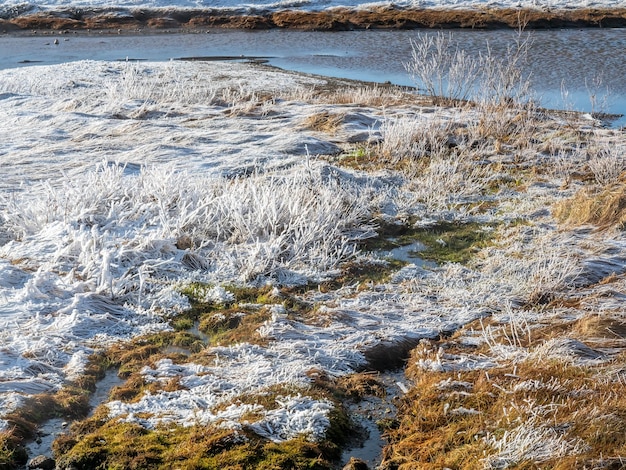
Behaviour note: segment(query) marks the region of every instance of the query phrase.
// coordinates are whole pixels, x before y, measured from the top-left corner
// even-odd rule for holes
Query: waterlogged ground
[[[358,451],[372,425],[392,443],[382,454],[383,468],[498,468],[545,465],[568,456],[568,465],[614,464],[625,452],[623,413],[623,288],[626,254],[624,235],[624,134],[592,117],[515,107],[487,100],[474,105],[442,106],[407,91],[284,72],[253,64],[188,62],[83,62],[0,71],[0,104],[3,110],[0,198],[0,356],[1,462],[14,466],[26,460],[21,444],[36,435],[38,426],[53,417],[73,423],[53,445],[58,468],[337,468]],[[89,394],[108,368],[125,380],[93,411]],[[406,365],[410,383],[376,375]],[[587,405],[584,421],[572,403],[584,395]]]

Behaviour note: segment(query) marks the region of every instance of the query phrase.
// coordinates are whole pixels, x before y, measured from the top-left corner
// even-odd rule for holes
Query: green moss
[[[382,220],[376,220],[378,236],[370,238],[364,241],[361,246],[366,251],[373,251],[388,250],[413,243],[415,240],[409,239],[415,234],[416,230],[412,228],[415,221],[413,219],[403,223],[392,223]]]
[[[328,414],[330,425],[324,438],[318,442],[312,442],[304,435],[282,443],[274,443],[258,435],[246,426],[240,432],[215,426],[198,426],[184,427],[175,425],[163,426],[148,430],[137,425],[109,419],[105,407],[98,408],[92,417],[72,425],[69,433],[58,438],[55,442],[53,448],[57,464],[62,468],[73,467],[79,470],[88,469],[209,469],[261,469],[330,470],[336,467],[341,454],[341,446],[348,441],[352,431],[351,422],[341,403],[342,389],[331,379],[305,387],[289,384],[279,384],[253,394],[243,394],[233,399],[233,402],[259,404],[269,411],[277,406],[276,398],[280,396],[300,394],[314,398],[331,400],[336,406]],[[251,423],[259,417],[249,416]]]
[[[61,453],[60,457],[57,457],[57,465],[64,469],[71,465],[79,469],[103,469],[122,468],[129,469],[158,468],[163,461],[163,454],[168,445],[167,434],[160,432],[152,432],[134,423],[108,422],[96,432],[90,433],[77,439],[67,439],[54,446],[55,453]]]
[[[416,227],[412,224],[401,225],[397,224],[381,223],[379,229],[379,236],[368,241],[364,244],[363,248],[370,251],[389,250],[418,242],[424,245],[425,249],[416,253],[420,258],[440,263],[448,262],[467,263],[478,250],[488,245],[494,237],[494,230],[497,224],[485,224],[442,221],[426,227]]]
[[[218,345],[234,344],[244,342],[262,344],[266,341],[260,337],[257,331],[260,326],[271,317],[268,310],[264,309],[256,311],[248,311],[235,309],[225,311],[208,313],[204,315],[200,318],[199,331],[207,335],[209,345]]]
[[[248,286],[228,285],[222,286],[226,291],[232,294],[234,300],[222,303],[211,302],[206,300],[206,293],[215,286],[209,284],[193,283],[183,287],[180,292],[188,297],[191,305],[191,308],[171,320],[170,323],[175,330],[179,331],[192,329],[197,321],[207,318],[207,314],[228,310],[237,309],[242,310],[241,306],[252,304],[264,305],[275,303],[276,299],[272,295],[273,286],[253,287]]]
[[[135,424],[113,421],[103,422],[94,418],[94,424],[73,428],[74,433],[78,429],[85,430],[84,434],[67,435],[55,441],[54,450],[57,463],[62,469],[71,466],[78,469],[179,469],[224,469],[228,468],[253,469],[286,469],[331,470],[340,454],[339,448],[334,441],[338,436],[329,432],[329,436],[320,443],[310,442],[303,436],[281,443],[275,443],[262,438],[249,431],[239,434],[231,430],[198,426],[186,427],[173,426],[148,430]],[[342,429],[345,435],[344,423],[348,421],[344,414],[337,412],[335,416],[331,416],[331,429]],[[339,419],[342,423],[336,424]]]
[[[380,168],[385,162],[385,160],[380,158],[374,147],[367,145],[357,144],[350,150],[330,160],[333,163],[348,168],[365,171]]]
[[[171,322],[171,326],[177,331],[181,331],[188,330],[193,328],[195,323],[193,318],[189,316],[181,316],[176,318]]]
[[[242,286],[232,285],[225,285],[224,287],[227,291],[232,293],[234,295],[236,304],[251,303],[264,304],[273,303],[271,296],[272,289],[274,288],[270,285],[259,287]]]
[[[432,260],[438,262],[448,262],[467,263],[476,252],[490,243],[494,236],[493,225],[483,225],[476,223],[441,222],[433,226],[421,230],[417,233],[420,242],[424,244],[427,248],[419,254],[422,258]]]
[[[180,293],[188,297],[189,301],[193,304],[198,303],[203,303],[206,292],[212,288],[213,286],[209,284],[197,282],[193,282],[185,285],[180,288]]]

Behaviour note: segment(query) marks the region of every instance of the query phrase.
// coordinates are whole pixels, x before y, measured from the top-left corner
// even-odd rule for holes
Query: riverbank
[[[338,7],[321,11],[286,10],[270,11],[260,10],[252,14],[234,9],[125,8],[61,7],[46,11],[6,13],[0,20],[0,32],[9,33],[44,31],[48,30],[66,32],[83,30],[116,32],[161,31],[201,31],[210,28],[223,28],[253,30],[272,29],[276,28],[311,31],[339,31],[381,29],[456,28],[481,29],[508,28],[544,29],[549,28],[579,28],[583,27],[618,28],[626,26],[626,8],[495,8],[487,7],[460,9],[448,9],[426,8],[421,9],[380,6],[354,8]]]

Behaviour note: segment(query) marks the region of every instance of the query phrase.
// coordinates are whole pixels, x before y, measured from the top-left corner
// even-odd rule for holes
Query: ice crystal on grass
[[[597,150],[590,158],[587,163],[597,182],[602,185],[609,185],[617,182],[626,169],[626,150],[622,147],[617,147],[605,142],[601,149]]]
[[[579,452],[583,445],[537,418],[550,418],[547,408],[518,409],[532,418],[525,427],[508,415],[496,424],[508,429],[478,428],[489,413],[484,404],[516,395],[559,394],[566,383],[516,375],[535,357],[554,366],[552,378],[568,367],[597,366],[595,344],[572,335],[569,341],[542,333],[543,349],[533,344],[539,323],[579,317],[575,304],[602,314],[619,311],[624,246],[617,231],[610,240],[586,230],[559,230],[549,209],[587,183],[574,171],[583,165],[582,144],[568,143],[573,159],[555,173],[571,187],[560,188],[547,167],[566,143],[542,142],[548,153],[539,151],[534,142],[556,131],[551,120],[497,103],[491,108],[425,109],[412,98],[382,111],[381,93],[334,95],[297,90],[321,80],[235,64],[105,64],[82,62],[53,68],[62,78],[50,79],[49,68],[2,71],[2,89],[13,94],[3,100],[8,116],[0,132],[6,139],[26,127],[25,141],[11,149],[16,165],[0,165],[6,177],[0,181],[0,331],[0,401],[11,407],[10,393],[58,393],[68,379],[80,380],[91,352],[128,338],[133,350],[112,348],[130,382],[97,415],[111,426],[158,435],[165,425],[222,427],[255,432],[271,441],[321,439],[340,413],[326,388],[333,379],[361,369],[387,370],[410,356],[409,368],[433,387],[432,419],[438,419],[446,395],[445,423],[469,427],[466,435],[451,428],[444,447],[466,437],[475,463],[493,450],[486,463],[499,468],[524,459],[539,462],[549,453]],[[403,263],[363,250],[363,241],[378,235],[382,246],[394,235],[427,235],[438,264],[399,266]],[[343,152],[341,140],[370,132],[373,138],[354,155],[317,157],[310,151]],[[332,126],[301,127],[306,114],[329,120]],[[471,334],[455,339],[453,331],[474,321]],[[359,108],[338,101],[369,100]],[[211,338],[193,336],[196,325]],[[518,91],[505,83],[499,94]],[[504,127],[493,124],[498,116],[506,119]],[[350,161],[350,169],[330,165]]]
[[[485,460],[485,467],[492,469],[505,469],[526,462],[540,463],[549,460],[572,455],[584,452],[586,448],[584,442],[578,439],[568,439],[559,433],[557,429],[545,425],[532,419],[510,430],[505,431],[501,438],[491,435],[486,438],[486,442],[497,451]]]
[[[146,299],[154,292],[156,276],[181,276],[191,265],[185,261],[191,254],[216,264],[194,265],[192,271],[209,271],[222,278],[229,272],[243,280],[252,280],[259,276],[271,279],[286,271],[307,269],[303,274],[323,273],[354,254],[354,239],[370,230],[363,224],[370,209],[366,200],[369,190],[325,180],[318,170],[306,167],[282,177],[261,175],[232,181],[216,179],[191,178],[184,173],[146,169],[138,175],[125,175],[120,167],[103,166],[75,181],[69,180],[61,190],[46,187],[44,198],[23,198],[14,200],[7,209],[7,225],[19,240],[34,240],[55,231],[60,242],[55,249],[58,266],[91,281],[98,292],[127,299],[129,295]],[[198,246],[195,253],[177,249],[173,240],[182,233]],[[29,245],[13,242],[3,247],[4,252],[26,249]]]
[[[318,440],[323,437],[330,423],[327,415],[333,406],[328,400],[316,400],[298,395],[288,397],[276,396],[276,401],[280,405],[277,409],[266,412],[264,418],[250,426],[258,434],[268,438],[275,442],[282,442],[296,437],[302,434],[313,440]]]

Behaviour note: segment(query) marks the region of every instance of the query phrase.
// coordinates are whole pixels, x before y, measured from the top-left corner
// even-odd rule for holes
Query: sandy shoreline
[[[254,30],[272,29],[276,28],[313,31],[334,31],[380,29],[457,28],[485,29],[516,28],[522,24],[528,29],[599,27],[626,27],[626,9],[621,8],[599,9],[514,9],[510,8],[492,9],[487,8],[459,10],[419,9],[396,9],[391,6],[368,9],[337,8],[321,11],[300,11],[292,10],[260,12],[256,14],[208,9],[169,9],[71,8],[32,13],[22,12],[0,19],[0,32],[7,34],[48,30],[56,31],[87,30],[135,32],[148,29],[152,32],[176,29],[194,31],[210,28],[224,28]]]

